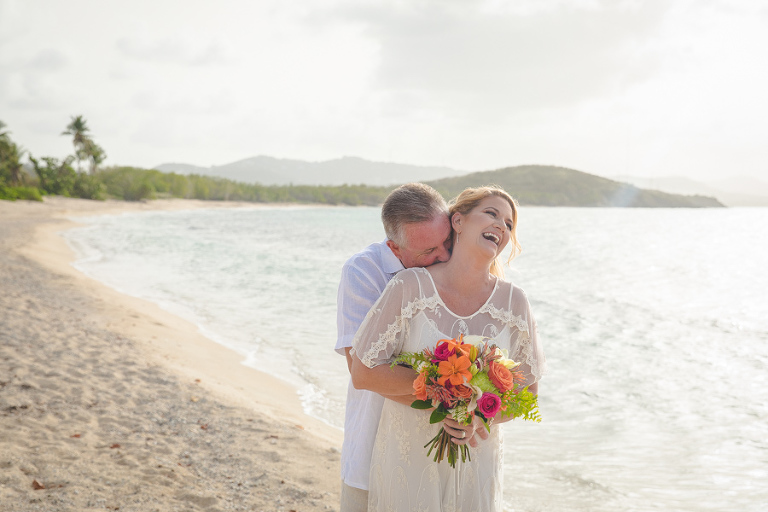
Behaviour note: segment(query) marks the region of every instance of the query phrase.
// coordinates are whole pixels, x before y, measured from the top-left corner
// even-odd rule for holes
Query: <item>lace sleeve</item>
[[[536,321],[531,311],[530,305],[526,295],[521,289],[514,287],[510,293],[508,307],[497,308],[492,305],[488,307],[488,313],[498,321],[507,326],[512,334],[509,358],[522,363],[520,368],[526,376],[525,386],[539,381],[546,372],[546,362],[541,343],[538,336]]]
[[[527,378],[526,385],[530,385],[540,380],[546,372],[546,362],[542,347],[538,335],[536,321],[528,306],[527,317],[525,321],[527,332],[520,331],[521,341],[520,345],[522,354],[523,370],[526,370]]]
[[[379,299],[373,306],[364,319],[352,342],[354,354],[369,368],[384,364],[388,364],[401,350],[404,338],[407,334],[411,315],[403,315],[404,307],[412,297],[413,293],[408,282],[409,271],[402,271],[390,281]]]

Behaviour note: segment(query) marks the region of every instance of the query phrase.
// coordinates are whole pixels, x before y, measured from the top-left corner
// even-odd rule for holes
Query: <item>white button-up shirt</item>
[[[345,355],[345,348],[351,347],[353,339],[369,310],[379,298],[387,284],[395,274],[404,268],[402,264],[386,245],[386,241],[372,244],[349,259],[343,267],[337,300],[337,319],[338,337],[335,349],[340,355]],[[358,390],[354,388],[350,378],[347,395],[344,430],[344,438],[341,457],[341,478],[347,485],[368,491],[368,480],[373,446],[384,400],[382,396],[366,390]]]

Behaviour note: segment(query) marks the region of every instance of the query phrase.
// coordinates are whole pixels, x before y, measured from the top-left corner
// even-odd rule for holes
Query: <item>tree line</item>
[[[42,195],[58,195],[91,199],[104,199],[105,187],[96,176],[99,166],[107,156],[104,149],[95,142],[91,136],[86,120],[81,116],[73,116],[61,135],[71,136],[73,141],[74,154],[66,156],[62,159],[51,157],[36,158],[24,148],[13,140],[6,124],[0,121],[0,199],[15,200],[15,199],[42,200]],[[29,174],[21,160],[26,155],[36,175]],[[83,170],[82,162],[88,162],[88,171]],[[77,161],[77,170],[72,166]]]
[[[151,199],[172,198],[269,203],[279,202],[286,203],[310,203],[336,205],[380,205],[392,187],[374,187],[363,185],[324,186],[304,185],[271,185],[249,184],[221,178],[197,175],[183,175],[152,170],[129,167],[111,167],[97,172],[96,176],[105,186],[107,196],[133,201]]]
[[[105,150],[95,143],[83,116],[73,116],[61,135],[71,136],[74,152],[61,159],[46,156],[38,159],[12,140],[5,124],[0,121],[0,199],[12,200],[21,199],[40,201],[45,194],[100,200],[110,198],[134,201],[168,198],[233,201],[314,203],[337,205],[379,205],[393,187],[375,187],[363,185],[323,186],[299,185],[270,186],[243,183],[221,178],[197,175],[183,175],[125,166],[99,167],[106,157]],[[26,155],[29,159],[32,174],[25,169],[22,159]]]

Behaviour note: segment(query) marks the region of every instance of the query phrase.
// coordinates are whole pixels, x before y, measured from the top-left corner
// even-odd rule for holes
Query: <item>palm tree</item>
[[[90,174],[95,174],[98,166],[100,164],[106,159],[106,154],[102,147],[97,144],[91,139],[87,137],[83,150],[84,155],[91,161]]]
[[[10,131],[4,130],[7,126],[4,122],[0,121],[0,179],[7,179],[10,185],[20,185],[23,175],[23,169],[20,160],[26,151],[20,146],[14,143],[10,138]]]
[[[3,131],[8,126],[4,122],[0,121],[0,161],[2,161],[4,157],[4,154],[8,147],[11,143],[10,136],[11,131]]]
[[[82,115],[72,116],[71,121],[67,126],[65,131],[60,135],[69,135],[73,136],[73,143],[75,150],[75,154],[78,164],[78,171],[80,171],[80,161],[87,158],[86,148],[89,138],[86,134],[90,131]]]
[[[23,166],[20,160],[27,151],[15,143],[11,142],[2,149],[2,165],[4,166],[9,177],[9,183],[14,186],[18,186],[22,184],[24,175]]]

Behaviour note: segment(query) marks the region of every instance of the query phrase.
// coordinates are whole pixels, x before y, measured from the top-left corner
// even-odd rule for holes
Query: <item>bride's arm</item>
[[[493,424],[498,424],[505,423],[514,419],[510,416],[506,417],[500,414],[493,420]],[[534,395],[538,396],[538,382],[535,383],[528,386],[528,390]]]
[[[488,430],[484,422],[479,416],[475,416],[472,424],[465,426],[453,420],[449,417],[444,420],[444,428],[454,439],[454,444],[468,444],[473,447],[478,446],[478,438],[483,441],[489,437]],[[511,416],[505,417],[499,414],[493,421],[493,426],[513,420]],[[528,387],[529,391],[535,395],[538,395],[538,381]],[[465,434],[460,433],[463,430]]]

